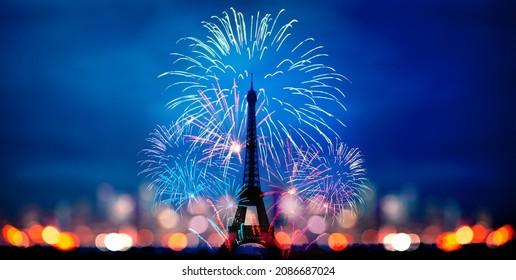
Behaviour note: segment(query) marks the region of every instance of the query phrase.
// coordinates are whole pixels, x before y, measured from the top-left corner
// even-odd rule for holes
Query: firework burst
[[[282,21],[283,9],[275,16],[257,13],[247,18],[241,13],[233,9],[202,23],[207,33],[204,38],[186,37],[178,41],[189,48],[189,53],[173,53],[175,70],[165,72],[158,77],[170,77],[174,80],[167,89],[175,89],[176,96],[166,105],[177,117],[170,127],[159,126],[147,140],[152,147],[143,151],[147,159],[141,161],[143,171],[155,189],[157,202],[172,205],[177,211],[187,207],[196,199],[202,198],[210,204],[215,214],[211,223],[219,229],[222,237],[233,218],[242,194],[241,176],[246,137],[247,104],[240,88],[248,90],[250,74],[254,72],[254,84],[258,86],[258,99],[256,111],[256,124],[261,180],[267,183],[266,195],[276,199],[268,211],[274,214],[273,224],[278,216],[292,225],[303,219],[305,213],[322,214],[335,220],[343,209],[357,210],[368,190],[362,156],[358,148],[348,148],[342,141],[339,133],[344,125],[338,117],[346,110],[341,101],[345,96],[340,87],[346,78],[324,63],[328,56],[312,37],[296,41],[291,32],[297,20]]]
[[[334,221],[338,219],[341,211],[348,209],[356,213],[359,212],[359,207],[364,201],[363,199],[372,191],[368,186],[368,180],[366,177],[366,170],[362,165],[364,161],[362,154],[358,148],[350,148],[346,144],[337,141],[335,145],[328,148],[329,152],[328,156],[320,157],[325,167],[324,175],[315,188],[311,188],[308,192],[310,197],[308,207],[308,212],[315,214],[323,214],[332,218]]]
[[[159,125],[147,140],[151,147],[143,150],[146,159],[139,162],[143,169],[139,174],[145,174],[145,177],[150,180],[149,187],[155,190],[155,201],[157,205],[162,204],[167,204],[172,206],[178,212],[190,207],[192,203],[197,202],[204,197],[208,192],[207,186],[213,176],[207,169],[207,166],[198,166],[194,157],[195,153],[191,150],[185,153],[180,153],[187,145],[185,139],[179,134],[176,126],[167,127]]]
[[[325,143],[331,143],[332,139],[341,137],[327,121],[345,125],[335,116],[346,109],[341,101],[344,96],[338,85],[347,78],[322,62],[328,55],[322,52],[323,47],[316,44],[314,38],[307,38],[296,42],[292,37],[290,32],[297,20],[294,19],[280,25],[282,10],[275,17],[270,14],[261,16],[259,12],[246,20],[243,14],[232,9],[230,13],[224,12],[222,17],[212,16],[213,22],[206,21],[202,23],[207,32],[205,40],[194,37],[183,38],[178,42],[188,44],[191,50],[190,54],[174,53],[170,54],[175,58],[174,64],[183,69],[165,72],[160,76],[171,76],[180,79],[169,86],[179,88],[184,94],[168,103],[168,108],[184,108],[184,113],[181,117],[187,122],[206,113],[205,107],[200,105],[202,99],[211,101],[220,98],[220,92],[226,92],[237,89],[239,84],[247,79],[251,72],[255,72],[255,85],[259,86],[259,93],[263,104],[260,110],[266,115],[263,127],[257,128],[261,134],[278,141],[278,150],[284,149],[285,143],[281,140],[288,137],[297,150],[302,142],[304,146],[315,145],[322,149]],[[222,89],[213,90],[213,79]],[[321,141],[314,139],[314,135],[319,135],[325,140]],[[235,102],[227,108],[239,105]],[[250,84],[246,81],[245,88]]]

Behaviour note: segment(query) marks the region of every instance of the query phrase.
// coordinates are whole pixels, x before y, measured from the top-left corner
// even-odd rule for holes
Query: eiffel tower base
[[[233,256],[237,257],[241,255],[238,252],[238,247],[242,245],[249,244],[258,244],[262,246],[266,249],[266,256],[260,256],[262,257],[273,258],[277,256],[281,256],[281,250],[275,245],[273,228],[272,228],[265,232],[261,232],[257,233],[258,229],[258,226],[249,226],[245,225],[238,231],[233,231],[229,233],[226,239],[222,245],[219,250],[219,254],[226,257]],[[252,252],[247,251],[246,253],[249,257],[253,256]]]

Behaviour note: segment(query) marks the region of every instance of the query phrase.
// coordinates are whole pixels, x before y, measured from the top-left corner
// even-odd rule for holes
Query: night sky
[[[471,217],[483,209],[491,213],[495,224],[516,223],[516,115],[516,50],[515,1],[336,1],[210,1],[200,2],[153,0],[141,1],[65,0],[7,0],[0,3],[0,206],[0,216],[16,217],[27,205],[34,204],[50,210],[61,201],[72,203],[82,199],[94,199],[97,187],[103,183],[111,183],[117,192],[136,193],[144,178],[139,175],[138,152],[148,146],[145,140],[156,125],[168,123],[172,118],[165,105],[172,95],[164,92],[170,81],[156,76],[175,67],[169,53],[179,50],[176,40],[186,36],[206,36],[200,22],[234,7],[248,15],[257,11],[274,14],[284,7],[284,17],[298,19],[291,32],[304,37],[314,37],[331,57],[332,66],[352,82],[344,85],[346,112],[341,118],[347,126],[341,133],[349,144],[360,148],[366,161],[364,165],[378,196],[399,192],[408,186],[415,188],[421,200],[452,201]]]

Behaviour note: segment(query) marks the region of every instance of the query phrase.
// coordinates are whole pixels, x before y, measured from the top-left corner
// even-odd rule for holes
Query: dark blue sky
[[[177,39],[187,36],[201,36],[205,34],[200,22],[234,7],[247,14],[259,11],[275,14],[282,8],[286,8],[285,17],[299,19],[292,32],[308,37],[314,37],[331,57],[332,66],[352,81],[345,87],[347,112],[341,119],[348,125],[343,132],[348,143],[361,149],[365,158],[369,177],[380,195],[401,190],[407,183],[416,186],[422,199],[453,200],[467,213],[488,209],[498,224],[515,223],[516,209],[516,115],[516,49],[515,6],[513,1],[211,1],[195,3],[159,0],[137,1],[62,1],[8,0],[0,2],[0,141],[0,212],[12,217],[27,204],[33,203],[50,208],[63,199],[73,202],[82,198],[94,199],[96,187],[103,182],[111,183],[117,191],[135,193],[142,178],[138,176],[137,153],[146,146],[145,139],[156,125],[168,123],[172,116],[163,108],[170,96],[162,93],[170,81],[156,78],[159,74],[174,68],[169,53],[178,50]]]

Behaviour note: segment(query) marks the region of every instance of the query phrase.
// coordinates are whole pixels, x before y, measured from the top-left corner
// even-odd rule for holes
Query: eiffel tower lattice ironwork
[[[253,88],[252,73],[251,75],[251,88],[248,92],[247,97],[248,106],[247,123],[247,133],[244,174],[243,181],[243,190],[232,225],[228,229],[228,236],[223,246],[227,249],[231,250],[245,243],[259,243],[271,249],[274,245],[274,229],[269,222],[263,198],[264,195],[261,189],[260,182],[257,141],[256,124],[256,111],[255,107],[257,100],[257,95]],[[246,214],[248,214],[249,207],[256,207],[257,221],[255,217],[251,217],[252,221],[259,224],[245,224],[246,220]]]

